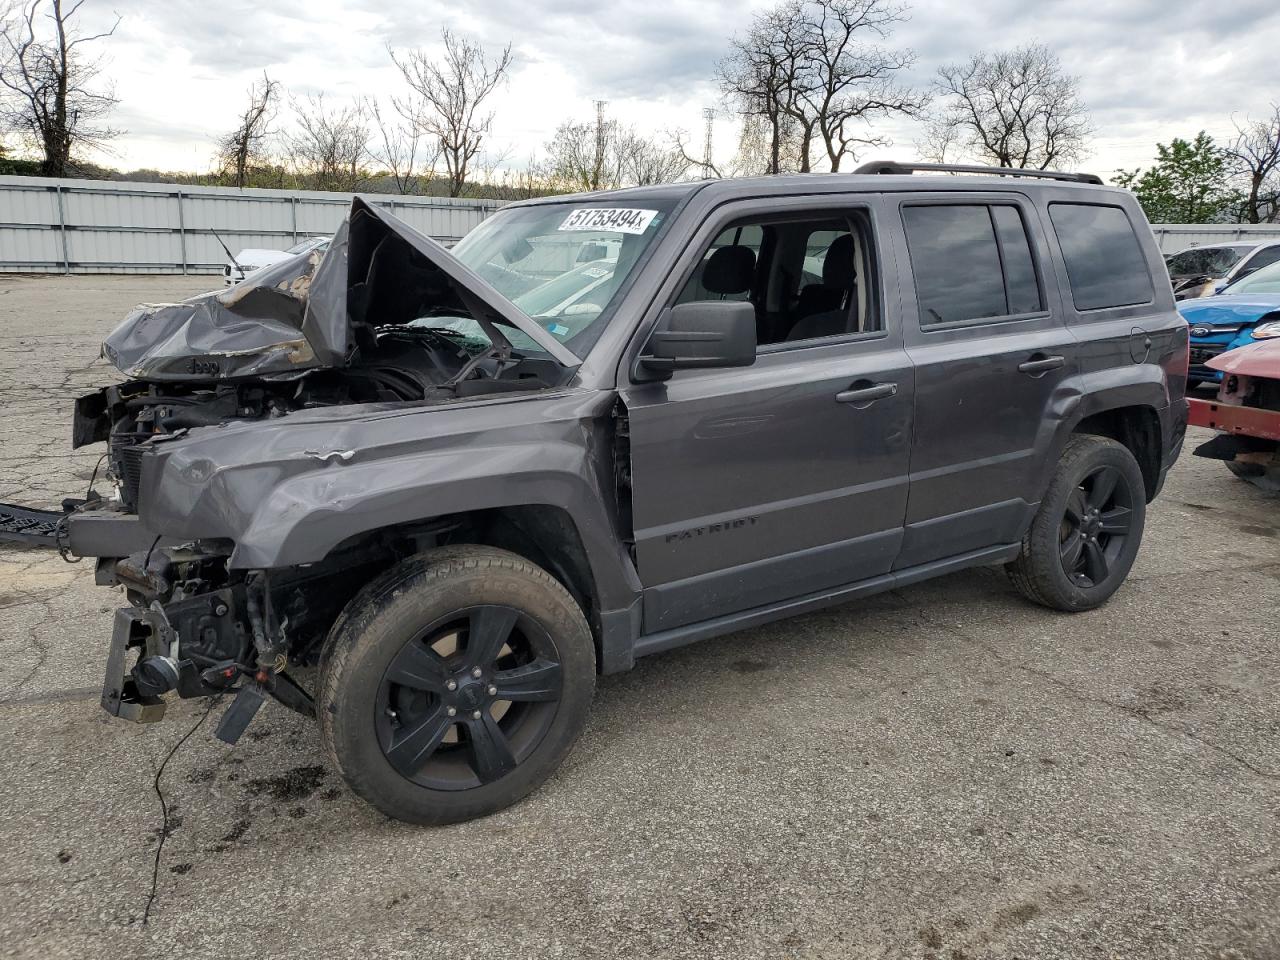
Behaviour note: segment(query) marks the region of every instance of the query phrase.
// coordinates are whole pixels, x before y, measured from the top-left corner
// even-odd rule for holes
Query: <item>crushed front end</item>
[[[302,507],[324,517],[342,515],[343,483],[367,487],[357,476],[403,454],[421,432],[449,433],[401,413],[560,387],[580,360],[445,250],[388,214],[357,200],[326,253],[307,252],[265,268],[243,283],[178,303],[139,306],[103,343],[103,354],[127,378],[79,398],[74,409],[72,447],[106,443],[105,463],[84,499],[64,501],[62,512],[37,511],[0,504],[0,537],[56,546],[66,559],[94,558],[97,584],[122,588],[130,604],[115,614],[101,703],[111,715],[145,723],[162,718],[166,694],[189,698],[235,694],[217,735],[234,743],[267,697],[314,716],[313,699],[294,678],[296,669],[316,665],[327,632],[358,589],[397,559],[434,542],[432,521],[353,542],[313,543],[291,540],[278,518]],[[512,348],[512,330],[523,332],[526,350]],[[475,321],[459,331],[458,317]]]

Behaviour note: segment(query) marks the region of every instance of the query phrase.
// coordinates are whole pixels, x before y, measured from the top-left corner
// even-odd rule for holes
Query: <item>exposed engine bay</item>
[[[312,251],[279,262],[229,290],[211,292],[181,303],[140,306],[104,340],[103,355],[131,379],[80,398],[76,406],[72,446],[109,442],[108,476],[117,483],[124,508],[136,510],[140,446],[150,440],[231,421],[279,418],[297,410],[358,404],[438,403],[493,394],[545,389],[565,383],[578,359],[495,290],[428,238],[358,199],[325,255]]]

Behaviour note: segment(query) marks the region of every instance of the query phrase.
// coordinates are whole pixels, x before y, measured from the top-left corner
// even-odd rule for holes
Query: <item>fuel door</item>
[[[1150,335],[1143,329],[1139,327],[1132,327],[1130,335],[1129,344],[1131,359],[1136,364],[1141,364],[1147,362],[1153,341]]]

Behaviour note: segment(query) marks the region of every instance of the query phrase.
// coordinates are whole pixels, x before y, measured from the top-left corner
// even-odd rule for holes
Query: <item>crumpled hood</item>
[[[289,377],[313,368],[343,366],[351,359],[359,328],[411,322],[429,308],[450,307],[485,323],[518,328],[560,364],[573,369],[582,361],[486,281],[433,240],[396,218],[357,197],[325,254],[307,251],[258,270],[232,288],[203,294],[178,303],[142,305],[135,309],[103,342],[102,355],[129,377],[153,381],[216,380],[258,376]]]
[[[1183,301],[1177,304],[1178,310],[1190,324],[1245,324],[1254,322],[1264,315],[1280,310],[1280,294],[1222,294],[1199,299]]]

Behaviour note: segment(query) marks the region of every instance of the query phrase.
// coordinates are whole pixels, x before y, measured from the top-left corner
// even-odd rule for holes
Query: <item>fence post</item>
[[[183,194],[180,188],[177,192],[178,219],[179,223],[178,228],[180,243],[181,267],[183,276],[188,276],[188,265],[183,204]]]
[[[64,274],[70,275],[69,250],[62,184],[58,184],[55,188],[57,197],[57,201],[61,239],[62,254],[64,266]]]
[[[296,196],[290,196],[291,208],[292,227],[293,243],[295,246],[298,242],[297,200]]]

